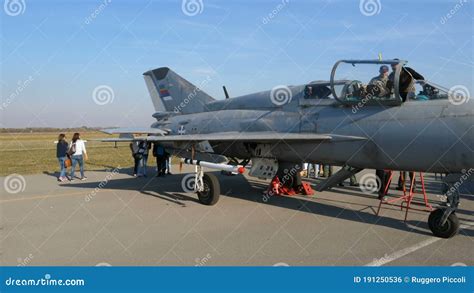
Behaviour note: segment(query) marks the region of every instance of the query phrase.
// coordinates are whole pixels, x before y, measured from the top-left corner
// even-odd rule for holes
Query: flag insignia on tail
[[[164,85],[160,85],[159,88],[159,94],[161,98],[167,100],[171,99],[171,97],[168,90],[166,89]]]

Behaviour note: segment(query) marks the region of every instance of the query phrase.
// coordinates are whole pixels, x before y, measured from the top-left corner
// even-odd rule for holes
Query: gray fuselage
[[[281,142],[271,146],[271,156],[281,161],[300,163],[305,162],[339,165],[347,164],[353,167],[398,170],[440,172],[458,172],[474,167],[474,102],[469,100],[461,105],[454,105],[447,100],[409,101],[394,107],[366,105],[354,108],[341,105],[333,99],[303,99],[303,86],[291,87],[293,95],[291,101],[281,106],[274,105],[269,97],[270,91],[209,103],[205,112],[186,114],[177,114],[156,122],[151,126],[169,129],[171,134],[199,134],[234,131],[239,132],[244,136],[246,132],[261,131],[274,131],[280,133],[312,133],[333,135],[333,139],[316,143],[298,142]],[[254,144],[246,142],[218,142],[210,144],[216,154],[244,159],[254,157]],[[357,137],[352,139],[346,136]]]

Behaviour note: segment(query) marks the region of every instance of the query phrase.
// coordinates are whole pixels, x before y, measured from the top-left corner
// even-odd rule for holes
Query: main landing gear
[[[220,164],[196,160],[188,159],[182,159],[181,162],[186,164],[195,165],[194,190],[198,196],[199,202],[205,205],[214,205],[218,202],[220,195],[220,184],[218,178],[214,174],[210,173],[204,173],[203,166],[211,169],[242,174],[246,168],[240,165],[234,165]]]
[[[213,205],[217,203],[219,199],[220,195],[220,184],[217,177],[213,174],[208,173],[204,173],[200,179],[196,181],[196,187],[196,192],[198,196],[199,202],[205,205]],[[199,185],[197,182],[201,182]]]

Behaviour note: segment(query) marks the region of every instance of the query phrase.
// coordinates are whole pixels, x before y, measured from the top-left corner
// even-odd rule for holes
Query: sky
[[[413,1],[365,0],[344,1],[248,0],[224,1],[198,0],[168,1],[146,0],[94,0],[76,1],[3,0],[4,4],[0,12],[1,41],[0,58],[1,79],[0,127],[69,127],[150,126],[154,109],[141,74],[150,69],[167,66],[194,84],[209,80],[203,90],[218,100],[225,98],[221,87],[225,84],[232,97],[272,88],[277,85],[298,85],[314,80],[328,80],[332,66],[338,59],[377,59],[380,52],[384,59],[397,58],[408,60],[408,65],[424,75],[426,79],[446,87],[465,86],[470,93],[474,93],[473,50],[473,5],[471,1]]]

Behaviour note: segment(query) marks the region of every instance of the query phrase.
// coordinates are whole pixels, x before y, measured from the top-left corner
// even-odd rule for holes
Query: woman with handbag
[[[66,177],[67,169],[68,165],[67,164],[69,159],[69,166],[70,164],[70,160],[67,153],[68,151],[68,144],[66,140],[64,139],[66,138],[65,134],[61,133],[58,137],[57,147],[56,151],[56,155],[59,162],[60,168],[60,174],[58,178],[58,181],[63,182],[67,180],[68,178]]]
[[[80,138],[80,134],[78,133],[74,133],[71,143],[70,142],[68,153],[71,157],[72,163],[72,167],[70,175],[70,181],[74,180],[75,167],[79,162],[81,176],[80,180],[85,180],[86,178],[84,174],[84,160],[87,160],[88,158],[84,141]]]

